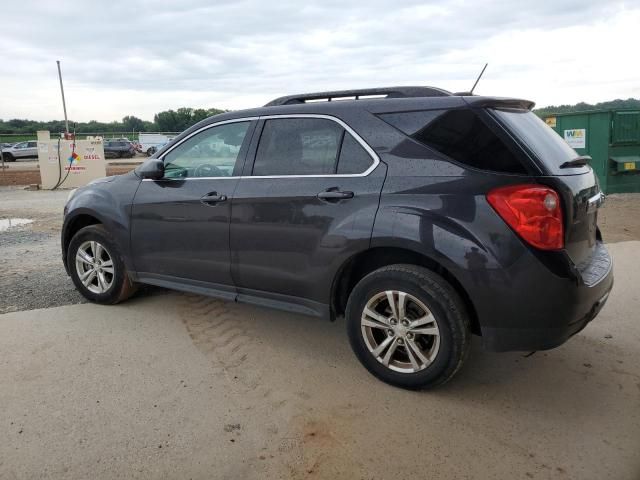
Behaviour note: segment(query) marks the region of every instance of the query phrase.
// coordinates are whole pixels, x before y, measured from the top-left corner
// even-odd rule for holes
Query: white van
[[[159,133],[140,133],[139,136],[138,142],[140,146],[140,151],[147,154],[149,156],[153,155],[155,152],[175,137],[175,135],[171,135],[171,136]]]

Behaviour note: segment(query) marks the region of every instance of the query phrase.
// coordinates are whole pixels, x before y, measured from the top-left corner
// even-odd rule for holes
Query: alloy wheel
[[[440,345],[440,333],[436,319],[428,307],[416,297],[408,293],[395,290],[388,290],[379,293],[370,298],[363,310],[361,317],[361,332],[366,345],[370,352],[378,361],[391,370],[403,373],[414,373],[425,369],[434,361],[438,353]]]
[[[95,241],[86,241],[80,245],[76,253],[76,269],[78,277],[87,290],[96,294],[102,294],[108,291],[111,287],[114,281],[115,273],[113,260],[107,249],[101,244]]]

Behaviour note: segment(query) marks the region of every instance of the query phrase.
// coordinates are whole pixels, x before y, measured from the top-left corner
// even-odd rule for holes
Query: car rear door
[[[23,156],[30,157],[36,157],[38,156],[37,149],[37,142],[35,141],[29,141],[25,150],[25,155]]]
[[[321,315],[326,315],[333,275],[352,254],[368,248],[386,168],[371,148],[344,122],[329,116],[300,115],[262,117],[247,163],[233,200],[231,225],[232,275],[241,300],[267,304],[280,302],[280,307]]]
[[[136,193],[132,213],[131,241],[135,267],[141,280],[150,283],[170,286],[166,282],[186,283],[198,287],[226,292],[231,299],[235,296],[230,273],[229,227],[232,198],[239,179],[255,122],[248,120],[225,122],[205,127],[186,137],[163,154],[162,159],[165,164],[165,177],[159,180],[142,180]]]

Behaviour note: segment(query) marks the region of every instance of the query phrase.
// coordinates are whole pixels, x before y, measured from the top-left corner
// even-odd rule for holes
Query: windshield
[[[580,155],[564,141],[552,128],[547,125],[536,115],[528,110],[498,109],[492,109],[502,123],[535,154],[538,159],[554,173],[568,173],[577,168],[586,168],[584,167],[577,167],[559,170],[560,165],[575,158]]]

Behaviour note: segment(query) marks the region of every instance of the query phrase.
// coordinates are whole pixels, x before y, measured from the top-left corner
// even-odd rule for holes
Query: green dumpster
[[[545,122],[557,132],[571,146],[581,155],[588,155],[592,157],[591,165],[598,176],[602,190],[606,193],[640,192],[640,110],[594,110],[590,111],[548,115],[544,118]]]

